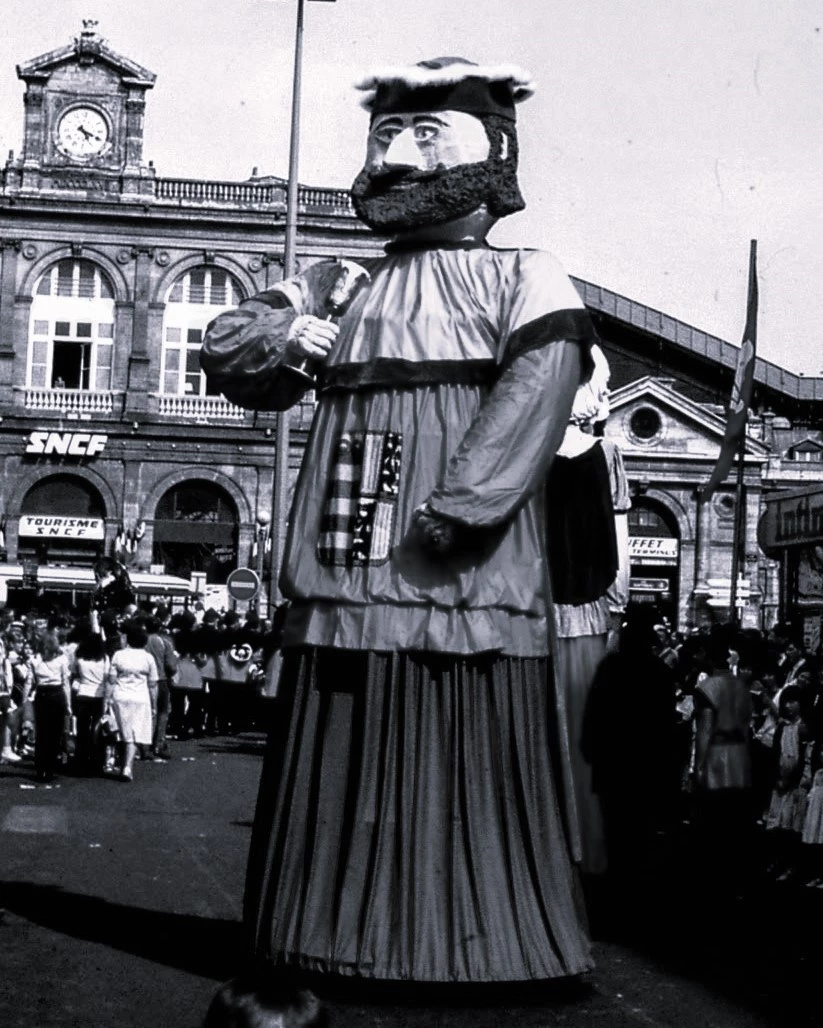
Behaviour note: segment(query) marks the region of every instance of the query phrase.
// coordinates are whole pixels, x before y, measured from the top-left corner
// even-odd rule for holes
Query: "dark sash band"
[[[498,376],[499,369],[493,360],[436,360],[420,362],[386,358],[379,358],[367,363],[353,363],[327,366],[320,372],[319,391],[326,392],[338,390],[349,391],[372,388],[399,388],[432,385],[491,385]]]
[[[587,344],[586,353],[591,344],[596,343],[598,338],[588,312],[585,308],[559,310],[540,317],[516,329],[510,338],[503,364],[504,367],[523,354],[561,340],[582,342]]]

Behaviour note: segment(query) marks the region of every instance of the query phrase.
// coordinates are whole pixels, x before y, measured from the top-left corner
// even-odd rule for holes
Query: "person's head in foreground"
[[[240,975],[221,986],[213,998],[203,1023],[203,1028],[327,1028],[328,1021],[325,1009],[313,993],[286,985],[282,982],[256,973],[249,973]]]

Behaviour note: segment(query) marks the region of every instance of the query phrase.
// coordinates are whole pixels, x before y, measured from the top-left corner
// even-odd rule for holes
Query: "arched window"
[[[225,583],[229,573],[237,566],[238,515],[234,501],[224,489],[208,481],[188,481],[172,488],[160,499],[155,512],[153,537],[154,541],[153,562],[164,566],[168,573],[187,578],[194,572],[205,572],[210,583]]]
[[[237,283],[226,271],[213,267],[198,267],[186,273],[174,283],[167,295],[163,331],[161,393],[168,395],[203,396],[220,392],[209,388],[199,364],[199,354],[207,324],[222,311],[238,306],[243,298]]]
[[[90,391],[109,391],[111,387],[112,361],[114,336],[114,301],[112,285],[104,272],[88,259],[63,259],[52,266],[43,274],[35,285],[30,321],[27,386],[31,388],[59,388]]]
[[[674,537],[678,535],[676,524],[672,524],[672,519],[668,512],[664,514],[659,507],[646,504],[641,500],[635,502],[627,517],[629,529],[632,536]]]
[[[70,475],[55,475],[44,479],[34,485],[25,496],[21,505],[21,513],[30,515],[43,514],[52,514],[73,517],[105,517],[105,505],[97,489],[84,480]]]

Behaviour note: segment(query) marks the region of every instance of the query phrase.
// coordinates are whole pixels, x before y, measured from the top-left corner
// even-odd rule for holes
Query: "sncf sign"
[[[104,449],[108,439],[107,435],[77,432],[32,431],[25,450],[25,454],[46,455],[57,454],[78,457],[92,457],[101,453]]]

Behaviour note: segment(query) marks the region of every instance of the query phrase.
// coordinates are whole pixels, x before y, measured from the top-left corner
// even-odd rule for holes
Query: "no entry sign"
[[[256,597],[260,588],[260,580],[255,571],[247,568],[240,568],[231,572],[227,579],[226,585],[229,595],[234,599],[240,601],[247,601]]]

